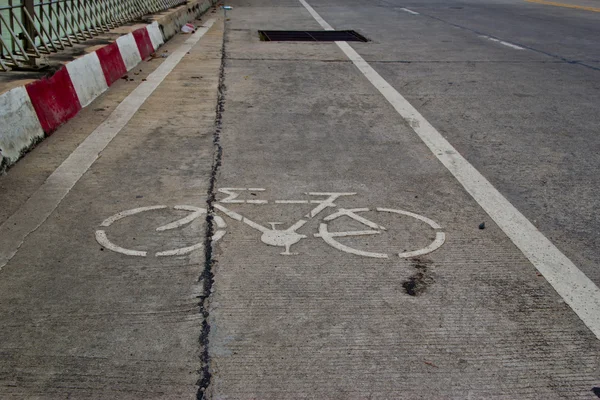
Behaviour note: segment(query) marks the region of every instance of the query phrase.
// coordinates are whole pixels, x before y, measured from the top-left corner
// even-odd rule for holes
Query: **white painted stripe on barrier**
[[[158,23],[156,21],[146,27],[154,49],[156,51],[164,42],[163,36]]]
[[[22,151],[28,148],[38,140],[44,137],[44,133],[42,129],[36,113],[30,100],[25,87],[18,87],[0,95],[0,160],[6,158],[9,165],[15,162],[20,158]]]
[[[117,44],[119,48],[122,58],[126,67],[127,71],[129,71],[142,61],[135,39],[131,33],[122,36],[117,39]]]
[[[94,99],[108,89],[108,86],[97,53],[93,52],[71,62],[66,65],[67,70],[82,107],[89,105]]]
[[[545,278],[592,332],[600,340],[600,289],[567,257],[549,240],[522,214],[476,169],[394,88],[377,73],[347,42],[335,42],[338,46],[360,71],[385,98],[421,139],[438,159],[452,174],[472,197],[485,211]],[[321,25],[325,29],[331,28],[305,0],[299,0]]]
[[[123,100],[105,121],[89,135],[49,177],[44,183],[23,205],[0,226],[0,270],[12,259],[29,234],[39,227],[50,215],[62,200],[95,161],[99,154],[126,125],[146,100],[171,72],[214,23],[216,19],[211,19],[180,46],[153,72],[147,77],[147,81],[142,83]],[[100,234],[100,241],[104,239]]]

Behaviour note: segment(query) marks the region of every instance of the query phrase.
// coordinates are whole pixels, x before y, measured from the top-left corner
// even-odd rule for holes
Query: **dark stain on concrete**
[[[411,259],[412,265],[415,269],[417,271],[402,284],[407,294],[411,296],[419,296],[423,294],[434,281],[430,270],[431,262],[429,259],[417,258]]]

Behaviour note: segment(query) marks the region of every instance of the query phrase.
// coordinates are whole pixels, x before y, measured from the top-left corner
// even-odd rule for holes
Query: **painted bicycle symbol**
[[[393,214],[411,217],[427,225],[435,231],[435,237],[429,245],[409,251],[405,250],[394,253],[401,258],[415,257],[435,251],[445,243],[445,234],[439,224],[429,218],[412,212],[396,209],[378,207],[374,208],[338,208],[334,202],[342,196],[353,196],[357,193],[337,192],[309,192],[306,199],[298,200],[275,200],[274,204],[315,204],[314,208],[301,219],[285,229],[277,229],[281,222],[269,222],[270,228],[260,224],[228,208],[222,204],[248,204],[261,205],[268,204],[269,200],[247,199],[239,199],[240,194],[246,192],[256,193],[265,191],[265,188],[220,188],[219,192],[228,196],[214,204],[214,209],[232,220],[244,223],[261,234],[260,240],[267,245],[284,248],[281,255],[296,255],[291,251],[291,247],[309,236],[296,232],[309,221],[327,209],[336,209],[320,221],[318,231],[311,236],[324,240],[327,244],[340,251],[360,256],[385,259],[390,258],[390,254],[362,250],[354,248],[340,242],[337,238],[376,235],[386,232],[387,228],[359,214],[371,211],[383,214]],[[124,248],[110,241],[105,229],[121,219],[141,213],[167,209],[165,205],[158,205],[131,209],[116,214],[103,221],[95,234],[98,243],[108,249],[122,254],[145,257],[148,252]],[[207,214],[207,209],[186,205],[173,206],[174,210],[189,211],[188,215],[178,220],[156,228],[157,233],[182,227]],[[342,217],[347,217],[363,225],[366,229],[343,231],[330,231],[329,223]],[[156,252],[156,257],[184,255],[203,248],[204,245],[202,241],[190,246]],[[216,226],[212,240],[213,244],[225,236],[227,225],[223,217],[215,213],[213,220]]]

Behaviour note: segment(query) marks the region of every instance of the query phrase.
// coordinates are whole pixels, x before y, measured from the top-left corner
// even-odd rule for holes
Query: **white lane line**
[[[400,9],[408,13],[415,15],[419,15],[419,13],[406,8],[402,8]]]
[[[483,35],[479,37],[481,37],[487,39],[491,41],[496,42],[508,47],[518,50],[525,50],[524,48],[514,44],[507,42],[491,37]]]
[[[454,176],[474,199],[488,214],[545,278],[595,335],[600,339],[600,289],[524,216],[480,173],[398,92],[375,71],[354,49],[345,42],[335,42],[361,72],[381,93],[443,164]],[[313,16],[318,13],[303,0],[299,0]]]
[[[139,108],[213,24],[216,19],[210,19],[177,49],[152,73],[147,77],[147,81],[140,84],[127,98],[123,100],[105,121],[88,136],[48,178],[44,183],[22,206],[0,226],[0,270],[12,259],[28,235],[39,227],[48,217],[77,182],[95,161],[100,153],[132,118]]]
[[[314,19],[326,30],[334,30],[334,28],[325,21],[305,0],[299,0],[301,4],[305,7]]]

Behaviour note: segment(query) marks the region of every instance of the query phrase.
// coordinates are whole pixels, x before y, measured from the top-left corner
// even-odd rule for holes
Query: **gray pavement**
[[[298,1],[234,0],[227,21],[216,23],[151,96],[45,222],[27,238],[13,259],[0,272],[0,397],[9,398],[402,399],[593,399],[600,382],[600,341],[415,133],[412,128],[334,43],[266,43],[258,41],[257,29],[322,29]],[[523,2],[314,0],[308,2],[335,29],[355,29],[373,41],[351,46],[422,115],[520,211],[595,283],[600,285],[600,253],[597,187],[600,146],[598,135],[600,13]],[[57,166],[99,123],[98,111],[108,114],[131,91],[121,82],[0,178],[0,200],[10,208],[0,214],[5,222],[53,170],[34,167],[48,157]],[[168,207],[127,216],[101,229],[122,248],[149,252],[144,258],[99,245],[94,236],[103,220],[120,211],[157,205]],[[208,208],[216,213],[159,233],[155,230],[191,213],[175,205]],[[155,257],[154,253],[206,242],[211,233],[214,245],[173,256]],[[167,48],[171,52],[185,39],[179,35]],[[490,38],[523,47],[521,51]]]
[[[600,57],[600,13],[510,2],[493,3],[490,7],[479,2],[461,2],[455,8],[427,2],[398,4],[423,14],[416,16],[386,7],[372,7],[372,18],[366,19],[364,8],[339,6],[340,12],[329,1],[324,8],[314,1],[316,9],[335,27],[350,26],[360,29],[377,43],[354,46],[387,81],[403,93],[440,132],[522,212],[596,283],[600,285],[600,222],[596,192],[600,182],[596,171],[600,161],[600,144],[597,139],[600,117],[596,111],[600,100],[597,62]],[[531,48],[533,51],[518,51],[482,38],[482,34]],[[403,29],[394,29],[400,23]],[[581,62],[575,64],[563,60]]]

